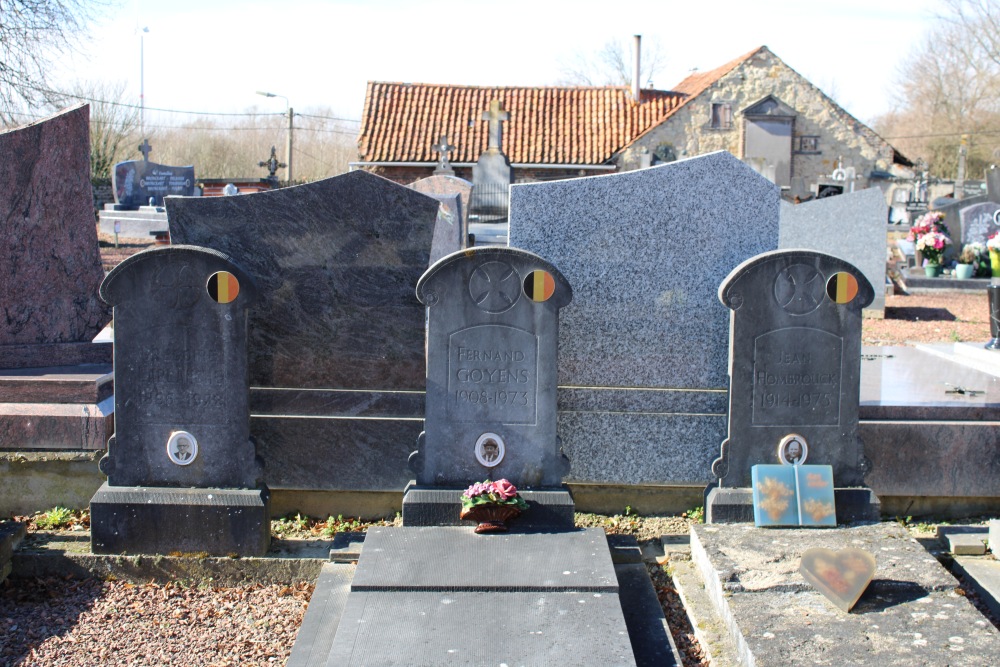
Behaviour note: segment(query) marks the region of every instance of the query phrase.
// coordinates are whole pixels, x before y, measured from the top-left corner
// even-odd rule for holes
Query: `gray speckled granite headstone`
[[[880,318],[884,317],[885,295],[886,232],[887,208],[884,194],[877,187],[797,204],[781,201],[779,247],[783,249],[802,248],[826,253],[849,262],[861,270],[875,289],[875,297],[870,307],[865,309],[865,314]]]
[[[718,297],[732,312],[731,325],[729,434],[712,469],[723,487],[750,487],[752,465],[779,463],[778,444],[784,437],[795,433],[806,440],[808,464],[831,464],[836,487],[862,487],[866,467],[857,428],[860,390],[861,310],[873,301],[873,288],[860,270],[843,260],[810,250],[789,250],[766,253],[751,259],[734,269],[719,288]]]
[[[561,313],[559,349],[559,434],[573,466],[568,481],[604,483],[700,485],[709,481],[708,468],[725,433],[728,318],[715,293],[724,276],[746,258],[778,247],[778,188],[725,151],[638,171],[544,183],[518,184],[511,186],[510,244],[540,254],[559,266],[574,289],[574,302]]]
[[[401,490],[409,479],[406,460],[420,431],[420,411],[411,407],[409,398],[424,389],[424,309],[412,291],[428,265],[439,201],[362,170],[305,185],[235,197],[167,198],[166,205],[173,241],[209,246],[228,254],[256,279],[262,298],[250,315],[251,428],[265,461],[268,485],[273,488]]]
[[[572,289],[557,268],[536,255],[512,248],[483,248],[454,253],[433,265],[417,284],[417,297],[428,306],[427,343],[427,386],[425,431],[411,461],[419,485],[465,486],[478,480],[506,478],[519,487],[558,487],[569,467],[556,438],[556,358],[559,310],[572,301]]]
[[[177,245],[143,251],[123,261],[104,279],[100,296],[115,309],[115,432],[99,467],[109,478],[91,500],[91,536],[94,553],[159,553],[201,551],[217,554],[263,555],[269,542],[268,490],[262,486],[262,471],[249,430],[247,351],[248,309],[258,296],[252,278],[220,252],[191,246]]]

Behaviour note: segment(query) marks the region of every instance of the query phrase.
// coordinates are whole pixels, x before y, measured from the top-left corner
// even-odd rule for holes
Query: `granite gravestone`
[[[468,231],[468,211],[473,184],[467,180],[453,176],[443,175],[436,175],[411,182],[408,187],[424,194],[435,196],[459,195],[461,202],[462,221],[464,228]]]
[[[779,249],[803,248],[829,254],[849,262],[861,270],[875,289],[874,302],[863,311],[866,316],[884,318],[885,289],[877,289],[885,284],[887,206],[882,191],[876,187],[826,198],[795,205],[782,201],[780,211]]]
[[[440,206],[435,224],[430,257],[431,264],[451,253],[469,246],[469,236],[467,224],[463,224],[462,205],[460,196],[456,194],[448,195],[428,194],[440,202]]]
[[[0,149],[6,157],[0,166],[0,269],[0,309],[5,324],[0,329],[0,369],[110,362],[111,346],[90,343],[110,319],[109,309],[97,296],[103,275],[94,222],[89,155],[89,106],[81,105],[28,125],[0,132]]]
[[[110,309],[97,296],[103,273],[93,215],[93,196],[90,179],[89,107],[81,104],[34,123],[0,132],[0,264],[0,450],[102,450],[113,425],[112,344],[93,342],[94,338],[111,319]],[[25,513],[17,475],[0,474],[0,498],[6,500],[1,511]],[[30,477],[31,488],[44,496],[50,474]],[[58,482],[61,495],[71,501],[73,483]],[[32,466],[21,458],[13,465],[24,473]]]
[[[181,245],[146,250],[125,260],[108,275],[101,288],[101,296],[115,308],[116,429],[100,468],[109,478],[91,500],[92,544],[94,553],[138,553],[205,552],[216,554],[264,555],[269,543],[269,515],[268,492],[261,482],[262,472],[249,431],[247,352],[247,310],[257,297],[253,280],[224,255],[213,250]]]
[[[270,489],[398,491],[410,480],[405,462],[419,433],[424,383],[424,310],[412,290],[428,265],[439,201],[369,173],[358,171],[296,187],[235,197],[166,198],[173,241],[200,244],[227,253],[253,276],[263,296],[250,315],[251,429],[263,460]]]
[[[778,463],[780,447],[792,434],[808,448],[808,463],[832,466],[836,487],[862,487],[867,466],[858,432],[861,337],[861,310],[873,301],[873,287],[855,266],[829,255],[803,249],[764,253],[745,262],[732,271],[719,288],[719,299],[731,310],[729,434],[711,468],[720,485],[709,493],[705,514],[708,521],[747,520],[752,466]],[[838,519],[850,518],[845,498],[837,497]],[[726,491],[734,488],[741,490],[737,496]]]
[[[570,464],[561,451],[556,434],[556,357],[559,310],[572,301],[572,290],[560,271],[534,254],[511,248],[483,248],[450,254],[430,268],[417,283],[417,296],[427,307],[427,387],[424,429],[410,463],[417,480],[404,499],[404,524],[444,523],[443,518],[421,519],[415,504],[433,496],[417,493],[426,486],[451,488],[444,500],[455,522],[460,492],[474,481],[506,478],[520,489],[559,488]]]
[[[162,206],[164,197],[171,195],[190,196],[195,195],[195,178],[193,166],[180,167],[163,165],[145,160],[118,162],[113,169],[113,189],[117,210],[134,209],[145,206]]]
[[[434,175],[441,175],[454,177],[454,172],[449,159],[450,152],[457,147],[449,144],[446,135],[442,135],[439,140],[438,144],[431,148],[440,154],[440,160],[434,171]]]
[[[725,151],[633,172],[511,187],[510,244],[534,252],[560,267],[575,292],[574,302],[561,314],[559,349],[559,436],[574,466],[567,480],[577,482],[695,486],[708,483],[710,465],[725,434],[728,323],[725,310],[717,305],[716,287],[727,272],[752,255],[777,248],[779,189]]]
[[[473,186],[470,205],[470,216],[475,216],[479,222],[492,222],[501,221],[507,216],[509,208],[509,188],[513,181],[513,173],[508,159],[502,150],[502,123],[511,117],[499,100],[492,100],[489,110],[483,112],[482,119],[488,122],[488,147],[480,156],[473,168]]]
[[[960,230],[951,230],[961,234],[955,241],[959,246],[972,243],[986,243],[988,239],[1000,230],[1000,225],[997,221],[997,214],[1000,210],[1000,204],[990,201],[986,201],[959,209]]]

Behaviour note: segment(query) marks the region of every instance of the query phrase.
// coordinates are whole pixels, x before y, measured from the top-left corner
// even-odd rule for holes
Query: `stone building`
[[[671,90],[640,90],[638,97],[628,87],[488,87],[369,82],[359,142],[359,160],[352,164],[405,184],[432,174],[440,156],[435,147],[443,136],[454,149],[449,158],[457,176],[470,179],[472,165],[487,146],[487,130],[481,114],[497,99],[509,114],[501,147],[510,160],[516,182],[548,180],[628,170],[726,149],[787,190],[815,187],[835,174],[854,178],[855,189],[870,187],[912,165],[894,148],[765,47],[761,46],[715,69],[691,74]]]

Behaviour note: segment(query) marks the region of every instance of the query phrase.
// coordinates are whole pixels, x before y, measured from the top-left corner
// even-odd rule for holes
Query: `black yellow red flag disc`
[[[207,290],[212,299],[221,304],[226,304],[235,300],[239,292],[239,280],[232,274],[225,271],[220,271],[210,275],[207,285]]]
[[[543,302],[550,298],[554,292],[555,284],[553,276],[545,270],[535,270],[528,274],[524,282],[524,292],[527,297],[533,301],[538,302]]]
[[[851,274],[847,272],[839,272],[830,277],[827,283],[827,293],[831,300],[839,304],[845,304],[850,302],[856,297],[859,288],[857,279]]]

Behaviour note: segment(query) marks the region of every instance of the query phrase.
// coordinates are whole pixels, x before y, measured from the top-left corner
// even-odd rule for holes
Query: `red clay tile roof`
[[[697,96],[728,73],[760,51],[767,48],[764,46],[760,46],[741,56],[717,68],[704,72],[694,72],[674,87],[674,91],[684,94],[689,99]]]
[[[510,120],[503,124],[502,147],[512,164],[603,164],[637,136],[660,122],[682,103],[684,96],[671,91],[643,90],[643,104],[635,105],[628,87],[491,87],[369,82],[358,144],[360,160],[375,162],[437,162],[440,156],[432,148],[443,134],[456,149],[449,158],[453,162],[475,162],[487,146],[487,122],[480,119],[493,99],[499,99],[510,114]]]

